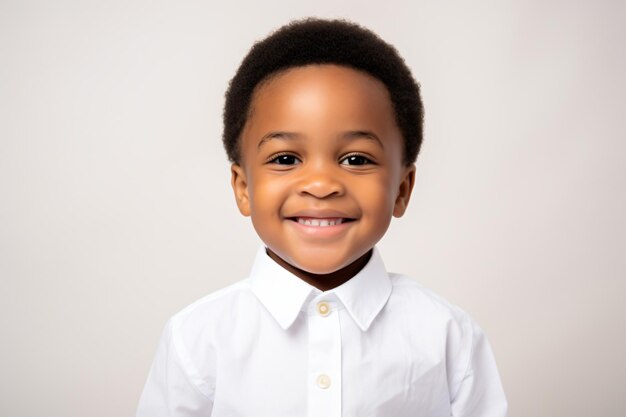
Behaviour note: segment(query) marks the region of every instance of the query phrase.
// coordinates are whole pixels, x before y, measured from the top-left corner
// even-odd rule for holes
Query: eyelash
[[[343,160],[344,161],[351,157],[359,157],[365,160],[365,164],[356,164],[356,166],[375,164],[369,157],[357,152],[353,152],[346,155],[342,157],[339,161],[341,165],[351,165],[349,164],[343,164]],[[273,163],[279,165],[297,165],[295,164],[280,164],[277,162],[279,158],[286,156],[292,157],[301,162],[298,157],[292,154],[287,152],[282,152],[284,153],[279,153],[271,156],[267,161],[269,163]]]
[[[353,153],[348,154],[341,158],[339,163],[343,165],[343,163],[341,163],[351,157],[358,157],[363,158],[366,162],[363,164],[356,164],[359,165],[370,165],[375,163],[370,159],[370,158],[363,154],[357,152],[353,152]]]
[[[287,152],[282,152],[284,153],[279,153],[271,156],[267,161],[269,163],[273,163],[279,165],[295,165],[293,164],[278,164],[277,159],[284,156],[289,156],[294,158],[299,161],[298,157],[292,154]]]

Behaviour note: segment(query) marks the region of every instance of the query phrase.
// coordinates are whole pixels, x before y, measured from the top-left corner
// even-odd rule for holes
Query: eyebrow
[[[278,131],[274,131],[268,133],[262,137],[257,146],[258,150],[265,143],[271,140],[276,139],[293,140],[301,138],[302,136],[301,134],[294,132]]]
[[[381,139],[373,132],[365,130],[355,130],[353,131],[346,131],[338,135],[339,139],[349,140],[366,139],[374,141],[378,143],[380,147],[384,149]],[[305,136],[297,132],[279,131],[274,131],[268,133],[262,137],[257,146],[258,150],[265,143],[273,139],[292,140],[301,139]]]
[[[364,130],[356,130],[354,131],[348,131],[343,133],[340,137],[351,140],[362,138],[372,140],[378,143],[379,146],[384,149],[383,141],[373,132]]]

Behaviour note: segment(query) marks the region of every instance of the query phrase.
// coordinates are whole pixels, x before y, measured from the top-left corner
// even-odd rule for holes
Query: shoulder
[[[170,320],[170,325],[174,333],[184,333],[189,332],[197,334],[203,328],[212,328],[221,318],[222,322],[224,317],[233,317],[230,313],[234,313],[238,310],[245,308],[249,308],[249,305],[254,302],[254,296],[250,289],[250,283],[249,278],[246,278],[206,295],[192,303],[173,315]]]
[[[460,323],[467,323],[472,320],[468,313],[456,305],[450,302],[440,295],[422,285],[412,278],[403,274],[393,273],[388,273],[393,287],[391,296],[396,303],[406,306],[410,311],[414,311],[419,314],[428,314],[431,319],[436,318],[442,320],[450,320]]]
[[[190,304],[172,316],[168,321],[162,336],[162,344],[168,348],[172,355],[167,355],[168,358],[179,362],[179,367],[193,384],[207,396],[213,390],[216,361],[216,341],[228,334],[228,330],[236,326],[236,320],[243,316],[245,312],[255,308],[254,296],[250,290],[249,278],[246,278],[207,295]]]
[[[236,299],[246,296],[250,289],[250,284],[249,277],[238,281],[223,288],[217,290],[204,296],[193,302],[178,312],[172,317],[174,320],[178,320],[201,313],[204,311],[222,307]]]
[[[258,306],[256,299],[250,288],[250,279],[246,278],[216,291],[208,294],[192,303],[173,315],[166,326],[169,330],[171,339],[180,355],[192,357],[199,352],[206,353],[208,349],[232,330],[238,326],[238,321],[245,317],[249,317]]]
[[[470,353],[472,344],[477,334],[481,332],[479,326],[467,312],[458,306],[450,302],[440,295],[422,285],[410,277],[402,274],[389,274],[393,287],[389,303],[396,319],[403,318],[414,332],[423,336],[428,335],[428,340],[440,349],[445,349],[448,353],[452,352],[456,363],[466,363]]]
[[[393,288],[389,301],[394,312],[402,311],[402,315],[395,314],[394,319],[410,329],[416,344],[444,364],[453,415],[479,415],[502,416],[506,415],[507,404],[491,347],[484,332],[477,322],[465,311],[406,275],[389,273]]]
[[[481,350],[485,337],[483,331],[474,319],[464,310],[406,275],[389,273],[393,288],[391,298],[392,308],[404,310],[410,316],[405,320],[411,323],[410,327],[420,334],[422,339],[425,335],[435,336],[429,340],[445,353],[445,360],[452,392],[454,393],[469,370],[471,358],[477,348]]]

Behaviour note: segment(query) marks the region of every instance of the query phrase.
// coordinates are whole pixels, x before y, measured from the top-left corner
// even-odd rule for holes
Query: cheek
[[[358,193],[361,204],[364,210],[379,212],[381,216],[391,215],[395,198],[394,188],[388,178],[382,176],[374,181],[371,180],[361,185],[354,188],[356,193]]]
[[[254,217],[254,213],[266,215],[271,214],[278,214],[279,210],[289,191],[289,185],[279,176],[264,176],[257,179],[249,185],[250,199]]]

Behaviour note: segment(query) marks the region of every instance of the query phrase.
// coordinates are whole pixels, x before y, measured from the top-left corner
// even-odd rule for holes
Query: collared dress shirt
[[[323,292],[296,277],[271,259],[262,246],[257,255],[249,277],[200,299],[172,317],[166,325],[138,407],[137,417],[447,417],[505,417],[507,404],[491,349],[481,329],[466,313],[405,276],[387,272],[376,247],[366,266],[350,280],[331,290]]]

